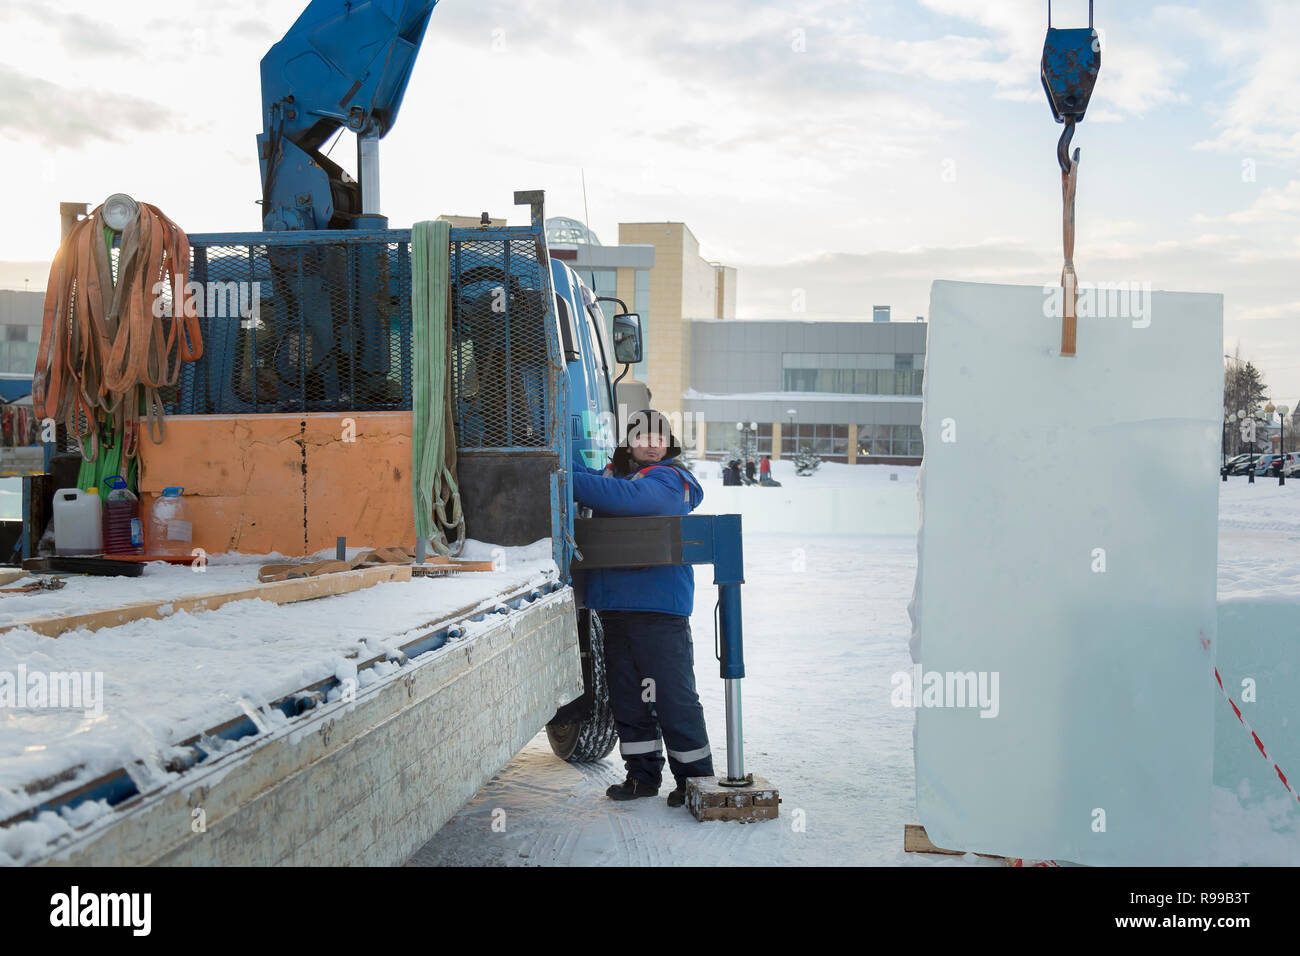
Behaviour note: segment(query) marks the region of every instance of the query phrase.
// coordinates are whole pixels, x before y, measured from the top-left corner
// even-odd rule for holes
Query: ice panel
[[[1293,826],[1300,813],[1300,801],[1284,787],[1273,764],[1285,774],[1294,791],[1300,779],[1300,699],[1295,692],[1300,683],[1300,605],[1293,601],[1248,599],[1221,602],[1218,607],[1217,665],[1227,693],[1241,710],[1250,731],[1238,720],[1222,691],[1216,701],[1214,784],[1231,789],[1246,806],[1268,804],[1278,809],[1271,822],[1278,832]],[[1253,742],[1251,730],[1257,735],[1268,753],[1267,760]]]
[[[971,851],[1093,864],[1191,864],[1203,861],[1208,847],[1213,740],[1217,474],[1206,464],[1217,459],[1221,434],[1222,296],[1148,292],[1143,317],[1079,317],[1077,357],[1059,357],[1060,319],[1046,314],[1044,288],[937,282],[932,289],[924,390],[925,459],[920,479],[922,510],[912,649],[920,668],[915,734],[918,813],[936,845]],[[985,706],[957,706],[962,673],[984,678]],[[933,696],[934,674],[942,678],[942,696]]]

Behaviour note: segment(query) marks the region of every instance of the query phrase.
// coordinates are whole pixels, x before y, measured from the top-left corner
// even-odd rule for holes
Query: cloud
[[[96,142],[128,142],[133,132],[151,132],[166,128],[165,111],[161,106],[136,97],[90,89],[68,89],[45,80],[21,73],[0,63],[0,132],[15,139],[29,141],[48,148],[80,148]]]
[[[80,56],[110,57],[134,55],[136,48],[119,31],[99,21],[93,21],[81,14],[59,11],[53,20],[59,24],[59,34],[67,51]]]
[[[1211,60],[1227,75],[1227,85],[1235,88],[1225,102],[1211,106],[1216,118],[1217,135],[1198,141],[1196,149],[1240,155],[1259,155],[1292,159],[1300,157],[1300,102],[1294,93],[1300,85],[1300,60],[1295,53],[1296,36],[1300,33],[1300,6],[1294,3],[1244,2],[1231,5],[1229,14],[1218,18],[1203,10],[1163,7],[1156,12],[1155,21],[1172,29],[1181,29],[1204,42]]]
[[[1259,197],[1247,208],[1220,217],[1196,216],[1194,221],[1203,222],[1221,221],[1237,224],[1270,223],[1294,221],[1300,213],[1300,179],[1295,179],[1282,188],[1267,187],[1263,189]]]
[[[981,0],[980,4],[962,0],[920,0],[923,6],[938,13],[975,24],[990,32],[987,48],[977,44],[949,45],[944,61],[933,61],[927,74],[936,79],[969,75],[977,78],[981,70],[988,71],[999,87],[998,98],[1032,101],[1046,98],[1037,80],[1047,25],[1040,4],[1026,0]],[[1104,121],[1113,121],[1122,116],[1140,116],[1160,105],[1186,101],[1179,84],[1188,64],[1168,49],[1138,40],[1144,31],[1140,20],[1122,19],[1112,9],[1107,22],[1095,22],[1101,42],[1102,64],[1092,101],[1104,110]],[[1052,24],[1058,28],[1084,27],[1086,22],[1063,19],[1059,11]],[[1002,57],[995,65],[983,61],[994,55]]]
[[[776,264],[742,264],[740,268],[740,311],[749,318],[788,318],[792,289],[803,289],[809,318],[860,319],[869,317],[871,303],[893,303],[896,317],[927,313],[930,282],[940,279],[1031,285],[1058,283],[1061,265],[1059,252],[1012,240],[856,254],[836,253]],[[1111,239],[1091,242],[1076,261],[1081,282],[1150,282],[1153,288],[1225,293],[1227,317],[1236,320],[1260,315],[1295,296],[1289,273],[1300,261],[1300,247],[1280,249],[1262,240],[1235,235],[1202,234],[1185,239],[1157,242]],[[1114,236],[1129,230],[1122,225],[1107,232]]]

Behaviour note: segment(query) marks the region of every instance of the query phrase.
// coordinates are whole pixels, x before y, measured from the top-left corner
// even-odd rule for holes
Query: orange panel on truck
[[[411,412],[355,412],[344,415],[326,414],[174,416],[166,420],[165,440],[160,446],[142,439],[140,489],[146,524],[148,510],[166,487],[183,486],[185,506],[193,526],[193,545],[210,553],[238,552],[303,555],[334,547],[337,536],[346,536],[350,547],[411,544],[415,536],[411,495]]]

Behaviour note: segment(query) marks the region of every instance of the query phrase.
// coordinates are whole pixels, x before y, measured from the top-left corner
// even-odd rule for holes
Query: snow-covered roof
[[[686,389],[680,394],[683,399],[730,401],[766,401],[789,402],[803,401],[920,404],[923,396],[897,395],[878,395],[832,392],[776,391],[740,393],[704,393],[691,389]]]

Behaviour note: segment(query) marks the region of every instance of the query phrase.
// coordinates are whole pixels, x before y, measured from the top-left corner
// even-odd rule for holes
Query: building
[[[709,458],[720,459],[743,449],[782,459],[806,447],[826,460],[847,463],[919,464],[922,456],[921,395],[927,323],[693,319],[688,323],[693,375],[684,399],[688,421],[704,423],[695,445]]]
[[[598,294],[617,296],[642,318],[644,356],[630,374],[649,387],[654,406],[682,424],[679,438],[699,455],[717,459],[743,448],[783,458],[806,446],[827,460],[851,463],[918,464],[921,459],[921,383],[927,326],[924,322],[892,323],[890,305],[874,305],[870,321],[736,320],[737,269],[703,259],[695,236],[683,222],[619,223],[619,245],[606,247],[585,224],[560,216],[547,221],[549,246],[554,257],[567,261]],[[617,309],[610,303],[607,318]]]
[[[7,401],[30,393],[43,323],[44,305],[44,292],[0,290],[0,397]]]

